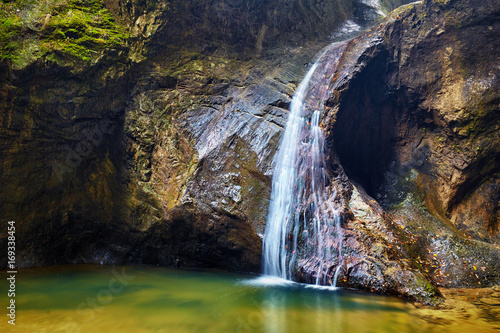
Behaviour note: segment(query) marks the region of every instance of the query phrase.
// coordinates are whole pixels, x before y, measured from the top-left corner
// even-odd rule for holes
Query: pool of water
[[[309,333],[322,332],[496,332],[496,327],[500,327],[493,316],[489,321],[484,318],[471,316],[460,317],[460,311],[453,311],[443,317],[416,308],[411,304],[397,298],[354,292],[338,289],[318,288],[270,278],[249,276],[209,271],[184,271],[164,268],[120,266],[71,265],[19,270],[16,279],[16,327],[7,324],[6,307],[8,303],[6,278],[1,285],[3,291],[0,300],[4,305],[0,332],[203,332],[305,332]]]

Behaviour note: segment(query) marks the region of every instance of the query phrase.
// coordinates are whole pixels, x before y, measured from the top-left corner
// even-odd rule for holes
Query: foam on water
[[[318,290],[335,291],[341,289],[334,286],[322,285],[308,284],[296,282],[289,280],[284,279],[277,277],[264,275],[253,279],[247,279],[239,281],[239,284],[244,285],[258,287],[295,287]]]
[[[241,281],[241,284],[245,285],[254,286],[265,287],[288,286],[297,285],[299,284],[293,281],[274,276],[263,275],[258,277],[254,279],[245,280]]]

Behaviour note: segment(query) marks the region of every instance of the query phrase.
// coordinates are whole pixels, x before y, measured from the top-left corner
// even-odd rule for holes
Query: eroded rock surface
[[[425,1],[402,7],[390,15],[385,23],[353,41],[346,55],[344,72],[349,73],[349,78],[334,79],[331,85],[335,88],[330,101],[331,111],[326,120],[331,123],[331,142],[345,171],[356,187],[362,188],[368,193],[364,203],[377,202],[385,212],[382,225],[389,225],[398,237],[386,244],[403,254],[408,265],[417,270],[431,282],[440,286],[480,286],[497,284],[499,277],[498,212],[498,155],[499,120],[498,115],[498,36],[498,4],[469,1],[455,1],[449,2]],[[346,199],[356,220],[367,221],[359,212],[359,197],[349,194]],[[358,58],[354,63],[350,58]]]

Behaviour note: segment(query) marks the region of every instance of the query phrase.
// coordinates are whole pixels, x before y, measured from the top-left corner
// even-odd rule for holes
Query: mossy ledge
[[[87,63],[98,60],[106,49],[113,48],[122,48],[128,38],[128,32],[125,27],[117,23],[105,7],[103,1],[97,0],[47,0],[43,1],[29,0],[15,0],[0,2],[0,59],[11,63],[13,69],[20,69],[29,65],[38,59],[45,59],[66,66],[81,62]]]

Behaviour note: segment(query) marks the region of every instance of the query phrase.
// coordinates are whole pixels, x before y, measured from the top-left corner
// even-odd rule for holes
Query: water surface
[[[88,265],[72,265],[20,270],[17,275],[16,292],[16,327],[8,325],[4,309],[0,326],[0,332],[211,332],[308,332],[463,332],[495,332],[495,318],[474,318],[469,315],[462,318],[454,311],[447,317],[428,309],[420,315],[414,311],[425,311],[397,298],[354,292],[331,288],[308,286],[274,278],[256,277],[209,271],[184,271],[164,268],[144,267],[119,267]],[[7,293],[2,292],[1,302],[7,306]],[[2,279],[1,289],[8,291],[6,280]]]

